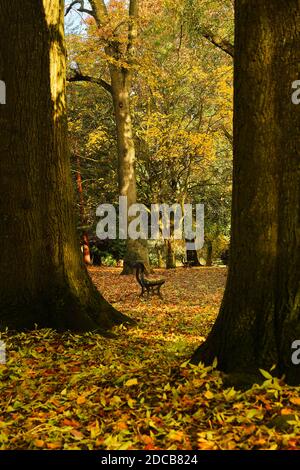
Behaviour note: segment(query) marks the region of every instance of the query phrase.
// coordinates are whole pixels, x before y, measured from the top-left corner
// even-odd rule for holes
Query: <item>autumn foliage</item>
[[[214,367],[190,366],[188,362],[190,354],[207,333],[215,319],[222,296],[226,274],[226,268],[208,268],[178,269],[172,272],[158,271],[166,277],[166,284],[163,290],[164,300],[153,298],[148,301],[138,298],[139,288],[132,276],[119,276],[120,269],[102,268],[91,268],[91,274],[95,282],[114,306],[138,320],[137,327],[129,329],[121,327],[115,330],[116,339],[106,339],[94,333],[84,335],[68,334],[61,336],[51,330],[41,330],[25,334],[0,336],[8,343],[8,364],[0,366],[0,387],[0,449],[146,449],[295,449],[299,447],[299,413],[300,401],[297,391],[272,378],[272,372],[262,371],[262,383],[244,391],[228,386],[224,377]]]

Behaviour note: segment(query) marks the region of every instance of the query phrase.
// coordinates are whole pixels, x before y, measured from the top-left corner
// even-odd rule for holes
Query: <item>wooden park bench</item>
[[[183,259],[182,261],[183,267],[187,268],[191,268],[192,267],[192,263],[190,261]]]
[[[136,270],[136,278],[138,283],[141,287],[142,291],[141,292],[140,297],[144,295],[147,291],[147,297],[152,294],[153,295],[158,295],[161,299],[162,297],[160,290],[165,281],[164,279],[156,279],[151,280],[145,277],[145,268],[143,264],[144,263],[135,263],[134,266]]]
[[[187,259],[186,257],[182,257],[182,263],[183,267],[187,268],[191,268],[193,265],[192,261]]]

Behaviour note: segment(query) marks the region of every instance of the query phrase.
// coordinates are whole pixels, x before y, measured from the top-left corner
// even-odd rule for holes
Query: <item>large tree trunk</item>
[[[69,156],[66,143],[67,136],[65,102],[65,57],[63,25],[64,13],[64,0],[22,0],[0,0],[0,75],[7,83],[7,104],[0,107],[0,186],[1,190],[0,205],[0,280],[0,324],[2,328],[25,329],[38,327],[52,327],[61,330],[71,329],[79,331],[98,330],[103,332],[115,324],[127,321],[127,317],[118,312],[103,299],[92,283],[82,262],[79,244],[77,240],[73,210],[73,195]]]
[[[130,79],[127,75],[127,71],[122,71],[111,65],[110,69],[112,92],[116,124],[118,151],[118,172],[119,192],[120,196],[126,196],[128,208],[137,202],[136,187],[135,160],[135,150],[130,109],[130,99],[129,95],[130,87]],[[123,270],[122,274],[130,274],[134,272],[133,265],[136,262],[142,262],[149,273],[150,269],[147,242],[146,240],[132,240],[128,239],[127,242]],[[130,217],[127,222],[130,223]]]
[[[278,374],[285,373],[288,383],[300,384],[300,367],[292,364],[292,342],[300,338],[300,236],[299,151],[300,147],[299,122],[299,108],[291,103],[291,84],[299,76],[300,50],[299,46],[300,30],[300,10],[298,0],[279,0],[275,2],[256,0],[252,2],[236,0],[235,82],[234,129],[234,166],[232,236],[229,275],[222,306],[217,320],[207,340],[194,355],[193,362],[202,361],[209,365],[217,356],[219,369],[229,372],[241,371],[255,372],[259,368],[267,369],[276,363]]]

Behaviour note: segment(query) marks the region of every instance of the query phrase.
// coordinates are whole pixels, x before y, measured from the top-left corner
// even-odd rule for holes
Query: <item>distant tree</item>
[[[125,2],[111,2],[107,3],[103,0],[90,0],[91,10],[85,9],[83,0],[74,0],[69,5],[66,12],[67,14],[73,6],[77,5],[80,11],[87,13],[94,18],[98,30],[96,34],[98,43],[98,52],[96,60],[97,65],[100,57],[106,61],[108,70],[109,82],[100,77],[92,77],[82,73],[79,67],[74,69],[70,81],[81,82],[90,82],[98,85],[105,89],[112,97],[116,130],[118,157],[118,177],[119,195],[127,197],[129,207],[137,202],[136,181],[136,171],[135,167],[136,159],[135,145],[133,137],[133,133],[130,98],[133,74],[135,63],[135,50],[138,31],[139,0],[130,0],[128,4],[128,11],[126,11]],[[132,263],[141,260],[149,272],[150,267],[146,240],[132,240],[128,239],[124,262],[123,274],[133,273]]]
[[[63,26],[64,0],[22,0],[1,0],[0,5],[0,73],[7,85],[7,104],[0,107],[0,186],[1,190],[0,205],[0,279],[0,328],[25,329],[37,327],[52,327],[61,330],[69,329],[79,331],[98,330],[103,332],[116,324],[130,320],[118,312],[104,299],[93,285],[83,264],[75,228],[73,213],[73,196],[67,138],[65,95],[65,55]]]
[[[190,38],[183,2],[177,0],[173,2],[149,0],[140,2],[139,32],[135,50],[135,60],[132,76],[130,103],[135,151],[138,157],[136,162],[137,200],[149,207],[150,203],[205,203],[205,228],[214,234],[216,223],[223,235],[230,221],[230,202],[226,206],[223,199],[230,201],[232,161],[232,146],[224,132],[232,135],[232,60],[218,48],[212,47],[206,40],[198,44]],[[81,83],[78,73],[86,77],[103,77],[110,82],[108,66],[109,60],[102,50],[108,39],[104,34],[108,27],[96,28],[90,19],[86,35],[68,34],[68,55],[71,68],[80,63],[79,69],[74,71],[74,79],[79,81],[68,86],[70,134],[74,173],[77,167],[76,155],[80,153],[84,199],[90,225],[95,223],[95,207],[102,202],[117,203],[117,154],[116,135],[111,96],[104,87]],[[168,267],[175,267],[175,250],[183,255],[184,246],[171,240],[165,240],[164,258]],[[124,19],[123,27],[127,25],[128,19],[124,11],[120,13],[113,9],[111,1],[108,6],[110,28],[120,23],[117,13]],[[192,265],[199,265],[196,251],[188,250],[185,256]],[[123,37],[126,44],[126,31],[122,31]],[[101,184],[101,202],[98,188]]]
[[[292,343],[300,338],[300,207],[299,108],[291,102],[292,82],[299,76],[300,51],[299,47],[300,27],[300,14],[299,3],[292,0],[279,0],[275,2],[256,0],[252,2],[236,0],[235,77],[233,201],[229,276],[221,309],[216,322],[206,342],[197,350],[192,359],[194,363],[203,362],[210,365],[217,356],[219,368],[227,372],[257,372],[258,368],[269,369],[275,363],[279,374],[285,373],[288,383],[300,384],[300,367],[292,363]]]
[[[146,205],[149,200],[170,203],[205,203],[205,227],[207,232],[217,219],[221,231],[224,225],[219,213],[225,208],[224,193],[230,194],[231,171],[232,165],[231,158],[232,148],[224,132],[232,133],[232,61],[222,52],[205,41],[200,45],[191,40],[186,19],[184,2],[175,0],[171,3],[166,1],[160,3],[161,9],[152,4],[155,15],[148,15],[148,23],[140,33],[141,44],[138,50],[139,73],[133,83],[134,95],[132,101],[134,105],[133,119],[137,152],[139,156],[137,168],[139,197]],[[176,243],[171,239],[166,242],[165,250],[167,267],[175,267],[175,255]],[[195,266],[200,265],[196,251],[188,250],[185,257],[190,264]],[[227,221],[230,222],[230,211],[226,206]]]

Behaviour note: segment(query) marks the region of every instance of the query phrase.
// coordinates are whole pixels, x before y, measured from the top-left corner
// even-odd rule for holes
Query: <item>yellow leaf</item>
[[[214,398],[214,394],[209,390],[207,390],[204,394],[205,398],[207,398],[209,400]]]
[[[217,447],[215,443],[206,439],[200,438],[198,440],[198,449],[203,450],[213,450],[217,449]]]
[[[96,420],[93,424],[88,427],[88,429],[90,432],[91,439],[95,439],[101,432],[98,420]]]
[[[130,398],[129,398],[127,402],[129,407],[132,409],[134,408],[136,401],[137,400],[134,400]]]
[[[273,378],[272,375],[268,372],[262,369],[259,369],[261,374],[262,374],[264,378],[268,379],[272,379]]]
[[[125,386],[129,387],[135,385],[139,384],[138,383],[138,380],[135,378],[131,379],[129,379],[129,380],[125,382]]]
[[[173,430],[168,434],[168,438],[173,441],[178,442],[182,442],[184,438],[184,433],[181,431],[177,431]]]
[[[216,368],[218,364],[218,360],[217,357],[215,357],[213,362],[212,367],[213,368],[215,369]]]
[[[110,399],[109,403],[114,406],[114,405],[118,406],[122,401],[120,397],[116,395],[115,395]]]
[[[269,450],[277,450],[278,448],[278,444],[275,443],[271,445],[268,449]]]

